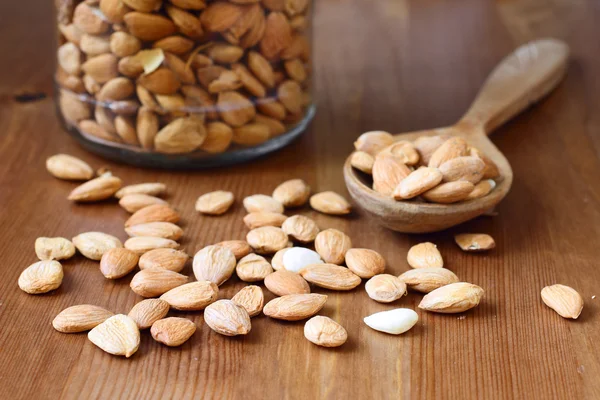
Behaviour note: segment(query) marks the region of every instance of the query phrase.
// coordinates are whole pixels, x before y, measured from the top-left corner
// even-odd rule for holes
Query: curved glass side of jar
[[[213,166],[245,161],[283,147],[303,132],[315,113],[311,98],[311,59],[310,0],[268,0],[252,3],[194,0],[102,0],[98,1],[56,0],[59,36],[56,77],[58,112],[68,131],[87,148],[106,157],[138,165],[179,168]]]

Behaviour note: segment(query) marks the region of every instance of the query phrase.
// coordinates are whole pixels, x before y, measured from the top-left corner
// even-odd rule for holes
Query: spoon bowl
[[[447,135],[463,137],[469,145],[478,149],[496,164],[500,172],[500,178],[496,180],[497,186],[487,195],[477,199],[450,204],[440,204],[412,201],[397,201],[390,197],[382,195],[371,188],[371,177],[351,167],[351,155],[346,161],[344,167],[344,175],[347,188],[354,201],[381,225],[396,231],[408,233],[425,233],[443,230],[477,217],[494,208],[509,192],[513,179],[513,172],[507,159],[488,138],[488,134],[547,94],[558,85],[566,71],[569,49],[565,43],[552,39],[543,39],[523,45],[502,61],[493,71],[467,113],[457,124],[449,127],[419,131],[395,135],[395,141],[406,140],[412,141],[421,136]]]

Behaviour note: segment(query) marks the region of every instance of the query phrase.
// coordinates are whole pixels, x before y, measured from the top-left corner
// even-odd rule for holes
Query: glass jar
[[[214,1],[196,0],[56,0],[59,37],[56,77],[58,110],[67,130],[87,148],[106,157],[142,166],[177,167],[203,167],[241,162],[275,150],[289,143],[303,131],[314,115],[311,93],[311,0]]]

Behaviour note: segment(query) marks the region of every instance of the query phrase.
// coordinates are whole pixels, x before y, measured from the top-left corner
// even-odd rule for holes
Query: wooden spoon
[[[494,130],[544,96],[557,86],[566,72],[569,49],[565,43],[554,39],[544,39],[525,44],[517,49],[497,66],[487,80],[471,107],[459,122],[449,127],[414,132],[395,135],[395,139],[412,141],[420,136],[447,135],[464,137],[470,145],[480,150],[498,165],[502,179],[491,193],[481,198],[447,205],[409,201],[397,201],[372,190],[367,176],[351,167],[350,156],[343,167],[346,184],[351,195],[357,203],[382,225],[396,231],[411,233],[424,233],[442,230],[474,218],[492,209],[505,197],[511,186],[513,178],[512,169],[504,156],[486,136]]]

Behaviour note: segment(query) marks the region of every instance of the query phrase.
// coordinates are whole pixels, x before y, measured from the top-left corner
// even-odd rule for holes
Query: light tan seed
[[[345,257],[345,261],[348,268],[357,275],[362,278],[370,278],[376,275],[381,274],[384,272],[386,265],[386,261],[380,254],[373,250],[367,249],[355,248],[347,250]]]
[[[152,326],[150,330],[152,336],[156,341],[171,347],[176,347],[181,345],[191,338],[191,336],[195,333],[197,328],[195,323],[185,318],[172,317],[166,318],[156,321]]]
[[[195,206],[196,211],[210,215],[221,215],[228,211],[233,204],[235,200],[234,194],[228,191],[223,191],[219,190],[202,195],[197,200]]]
[[[184,267],[190,257],[185,252],[178,250],[166,248],[161,248],[159,249],[151,250],[140,257],[139,262],[139,266],[141,270],[148,269],[164,269],[179,273]]]
[[[476,185],[483,177],[483,173],[485,168],[485,164],[480,158],[471,156],[464,156],[451,159],[440,165],[439,169],[443,176],[443,180],[446,182],[461,181],[466,181]]]
[[[459,282],[459,278],[451,271],[445,268],[437,268],[433,267],[431,268],[419,268],[410,270],[403,273],[398,277],[404,282],[405,282],[409,289],[424,293],[428,293],[443,286],[453,283]]]
[[[468,153],[468,144],[463,138],[459,137],[452,137],[447,140],[435,150],[431,156],[428,165],[429,167],[438,168],[444,163],[449,160],[459,157],[466,156]]]
[[[266,212],[253,212],[246,215],[243,220],[246,226],[250,229],[254,229],[266,226],[281,227],[282,225],[288,217],[285,215],[280,213]]]
[[[87,232],[78,235],[72,238],[72,242],[80,253],[91,260],[100,260],[105,252],[113,248],[123,248],[123,245],[119,239],[111,235],[100,232]]]
[[[162,128],[156,135],[154,139],[154,148],[159,152],[169,154],[180,154],[189,153],[199,148],[205,140],[207,134],[203,124],[198,119],[191,117],[185,118],[178,118]]]
[[[320,316],[315,316],[306,322],[304,329],[304,335],[307,340],[317,345],[325,347],[338,347],[344,344],[347,340],[347,332],[342,326],[328,317]]]
[[[161,204],[155,204],[143,208],[135,212],[125,223],[125,227],[146,223],[155,222],[168,222],[175,223],[179,222],[180,216],[176,211],[167,205]]]
[[[443,183],[433,188],[422,194],[423,198],[429,201],[444,204],[449,204],[464,200],[473,191],[474,187],[472,183],[465,181],[456,181],[452,182]]]
[[[574,289],[568,286],[559,284],[544,287],[541,292],[541,296],[544,303],[555,311],[564,318],[577,319],[581,313],[584,303],[582,296]]]
[[[389,154],[380,153],[375,159],[372,172],[373,178],[373,189],[378,192],[386,196],[391,196],[395,189],[405,178],[411,174],[411,170],[401,161],[401,159]]]
[[[75,247],[72,242],[67,239],[60,237],[51,238],[45,237],[36,238],[35,245],[35,251],[38,258],[43,261],[46,260],[61,260],[71,258],[75,253]]]
[[[221,122],[215,121],[216,122],[211,122],[206,125],[207,136],[204,142],[200,147],[200,149],[209,153],[221,153],[227,150],[231,145],[233,137],[233,129],[227,125]],[[210,116],[208,112],[206,116]]]
[[[100,177],[90,180],[75,188],[68,196],[68,200],[79,202],[91,202],[103,200],[110,198],[118,191],[122,184],[121,179],[113,176],[100,176]]]
[[[211,329],[220,334],[227,336],[247,335],[251,329],[251,324],[250,317],[245,308],[230,300],[220,300],[206,307],[204,314],[204,320]]]
[[[261,288],[258,286],[253,285],[249,285],[240,290],[231,300],[235,303],[245,308],[251,318],[257,315],[262,311],[264,303],[264,295]]]
[[[22,272],[19,277],[18,282],[20,289],[30,294],[40,294],[49,292],[60,287],[64,276],[62,265],[57,261],[51,260],[40,261],[31,265]]]
[[[100,263],[100,270],[107,279],[118,279],[130,273],[137,266],[139,259],[138,255],[132,251],[124,248],[113,248],[106,251],[102,256]]]
[[[255,282],[264,280],[266,276],[272,273],[273,269],[271,265],[264,257],[254,254],[250,254],[240,259],[236,267],[236,272],[239,278],[245,282]]]
[[[429,311],[443,313],[458,313],[463,312],[475,307],[479,304],[484,293],[483,289],[479,286],[463,282],[457,282],[436,289],[424,296],[419,306],[419,308]]]
[[[315,210],[325,214],[336,215],[343,215],[351,213],[351,205],[343,196],[331,191],[314,194],[310,199],[310,205]]]
[[[124,247],[134,252],[139,255],[141,255],[151,250],[162,248],[168,248],[175,249],[179,248],[179,244],[173,240],[167,239],[161,237],[141,236],[132,237],[125,241]]]
[[[166,201],[157,197],[151,196],[144,194],[129,194],[131,195],[126,195],[119,200],[119,205],[127,211],[131,213],[134,213],[142,209],[151,205],[169,205]]]
[[[380,274],[374,276],[368,280],[365,286],[366,291],[370,298],[378,302],[385,303],[389,303],[397,300],[406,295],[407,285],[397,277],[389,274]]]
[[[354,142],[354,146],[357,151],[363,151],[372,155],[373,156],[377,155],[380,151],[389,146],[393,143],[394,139],[392,135],[386,132],[382,131],[369,131],[371,132],[366,132],[360,135],[356,141]]]
[[[264,314],[272,318],[290,321],[296,321],[310,318],[320,311],[324,306],[327,300],[327,296],[320,294],[292,294],[276,298],[267,303],[263,309]]]
[[[296,215],[286,219],[281,227],[284,232],[294,240],[304,243],[309,243],[314,241],[319,233],[320,230],[315,221],[310,218],[300,215]]]
[[[165,301],[169,304],[171,308],[184,311],[197,311],[202,310],[212,303],[217,300],[219,291],[218,287],[215,283],[207,281],[196,281],[176,287],[163,294],[160,299]]]
[[[412,246],[409,250],[407,256],[408,264],[413,268],[433,268],[431,267],[440,268],[444,266],[443,259],[436,245],[430,242],[425,242]]]
[[[496,182],[490,179],[486,179],[481,181],[475,185],[474,189],[467,195],[466,200],[470,200],[480,198],[485,196],[491,192],[496,186]]]
[[[414,146],[411,142],[407,141],[399,141],[383,149],[380,154],[389,154],[399,159],[403,163],[408,166],[412,166],[418,164],[420,158],[419,154]]]
[[[412,172],[400,182],[393,192],[393,196],[396,200],[411,199],[437,186],[442,180],[442,173],[436,168],[423,167]]]
[[[351,166],[367,174],[371,175],[372,173],[375,160],[373,156],[363,151],[356,151],[352,154],[351,161]]]
[[[286,208],[301,207],[307,203],[309,199],[311,191],[310,187],[302,179],[294,179],[281,183],[274,191],[272,197]]]
[[[175,241],[179,240],[183,234],[183,230],[178,226],[169,222],[152,222],[148,223],[135,225],[125,228],[127,234],[132,237],[136,237],[140,236],[147,237],[155,237],[169,239]]]
[[[154,182],[150,183],[145,183],[130,185],[124,187],[119,190],[115,195],[116,198],[120,199],[127,195],[138,194],[142,194],[152,196],[159,196],[164,195],[167,189],[166,185],[163,183],[157,183]]]
[[[316,264],[305,267],[300,271],[300,275],[307,281],[313,284],[327,289],[344,291],[353,289],[361,283],[361,279],[347,268],[332,264]]]
[[[439,147],[447,141],[450,137],[446,135],[437,135],[435,136],[421,136],[416,139],[413,144],[419,154],[420,158],[419,165],[428,165],[432,155]]]
[[[219,93],[217,103],[218,110],[222,120],[232,127],[240,127],[250,122],[255,117],[256,111],[253,103],[247,98],[241,94],[235,91],[225,91]]]
[[[126,315],[118,314],[109,318],[91,330],[88,334],[88,339],[97,346],[109,354],[124,356],[128,358],[132,356],[139,348],[140,338],[140,333],[135,321]]]
[[[500,177],[500,172],[496,164],[490,159],[482,153],[482,152],[475,148],[469,148],[469,155],[474,156],[480,158],[484,162],[485,166],[483,173],[483,179],[492,179]]]
[[[159,299],[146,299],[136,303],[129,313],[128,316],[133,319],[140,330],[147,329],[151,327],[155,322],[166,317],[170,309],[169,305],[166,301]]]
[[[285,268],[283,264],[283,258],[284,254],[291,248],[285,248],[281,250],[277,251],[271,260],[271,264],[274,270],[277,271],[281,270],[285,270]]]
[[[278,296],[283,296],[293,294],[306,294],[310,293],[310,287],[308,283],[300,274],[282,269],[281,269],[268,275],[264,280],[265,287],[274,294]]]
[[[249,196],[243,199],[243,203],[245,208],[248,213],[259,212],[269,212],[282,214],[284,210],[282,203],[276,200],[270,196],[259,194]]]
[[[265,226],[251,230],[247,235],[246,242],[259,254],[273,254],[288,246],[288,235],[280,228],[269,226]]]
[[[56,178],[68,180],[90,180],[94,175],[94,170],[85,162],[75,157],[65,154],[58,154],[48,158],[46,161],[46,169]]]
[[[214,246],[208,246],[199,251],[194,257],[193,264],[193,271],[195,276],[198,281],[208,281],[213,282],[219,286],[229,279],[235,270],[236,264],[236,258],[233,252],[228,248],[221,246]]]
[[[54,319],[52,322],[53,327],[58,331],[64,333],[75,333],[87,331],[92,329],[103,322],[107,319],[114,315],[113,313],[101,307],[84,304],[69,307],[60,312]]]
[[[340,231],[335,229],[327,229],[318,234],[315,240],[315,249],[316,251],[326,263],[341,265],[345,261],[345,257],[348,250],[352,248],[352,244],[351,239],[347,235]]]
[[[149,298],[153,297],[157,297],[176,287],[180,286],[188,282],[188,277],[172,271],[164,269],[156,269],[144,269],[134,275],[130,283],[130,286],[133,291],[140,296]]]
[[[482,251],[486,251],[495,248],[495,242],[493,238],[489,235],[485,234],[457,234],[454,238],[456,242],[463,251],[474,252]]]
[[[248,255],[252,252],[252,248],[250,246],[246,241],[240,240],[228,240],[230,241],[225,241],[215,244],[215,246],[221,246],[230,249],[233,253],[236,259],[239,260],[244,257]]]

